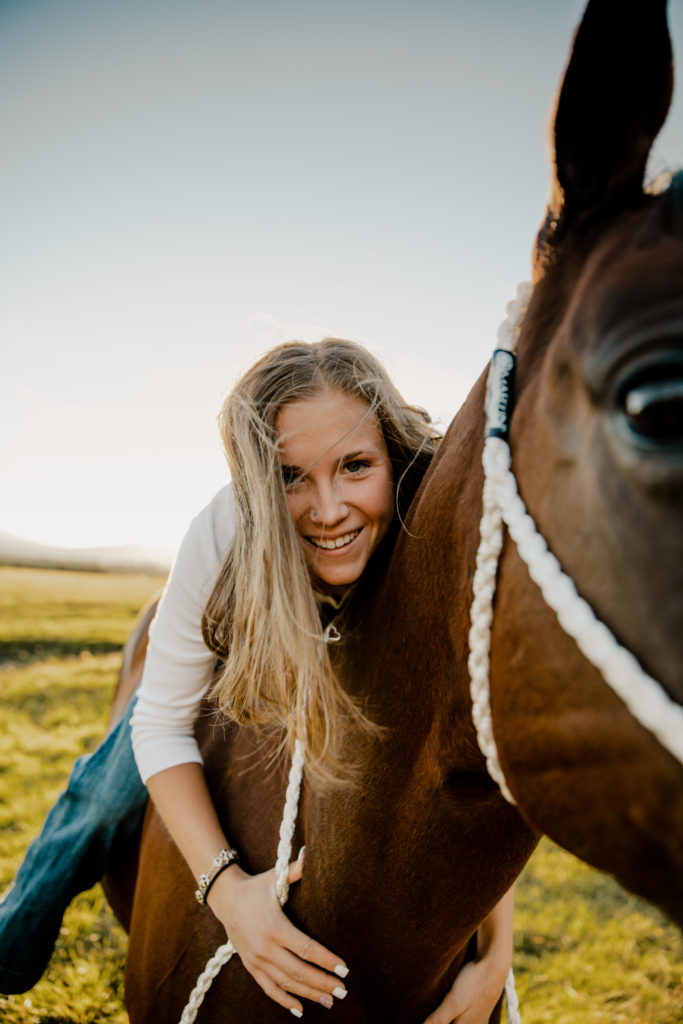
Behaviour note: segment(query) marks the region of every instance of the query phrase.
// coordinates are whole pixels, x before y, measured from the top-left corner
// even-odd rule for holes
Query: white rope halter
[[[470,690],[479,746],[486,759],[488,771],[510,803],[515,803],[501,768],[492,728],[489,679],[490,641],[497,568],[503,540],[503,521],[547,603],[556,613],[561,626],[576,642],[583,654],[601,673],[605,680],[637,720],[655,736],[662,746],[683,764],[683,707],[671,700],[661,685],[643,670],[633,655],[619,644],[614,636],[577,592],[574,583],[563,571],[530,517],[518,492],[515,478],[511,470],[511,453],[506,439],[508,427],[508,404],[517,338],[533,287],[526,282],[518,288],[516,299],[507,306],[507,317],[498,332],[499,347],[493,354],[488,378],[486,439],[482,458],[485,473],[480,538],[473,587],[469,649]]]

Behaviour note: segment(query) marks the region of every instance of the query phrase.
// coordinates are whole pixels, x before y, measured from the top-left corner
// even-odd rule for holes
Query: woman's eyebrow
[[[361,458],[366,458],[378,454],[380,450],[371,445],[362,448],[362,449],[344,454],[341,458],[344,460],[351,460]]]

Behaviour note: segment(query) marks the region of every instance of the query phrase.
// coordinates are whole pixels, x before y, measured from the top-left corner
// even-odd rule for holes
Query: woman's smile
[[[317,539],[313,537],[306,538],[317,548],[329,554],[342,553],[341,548],[347,550],[359,535],[362,528],[335,538],[330,537]]]
[[[331,593],[342,592],[358,580],[392,521],[394,508],[394,488],[392,467],[378,421],[367,403],[340,390],[326,388],[310,397],[286,404],[279,411],[276,422],[288,506],[314,583],[318,588]]]

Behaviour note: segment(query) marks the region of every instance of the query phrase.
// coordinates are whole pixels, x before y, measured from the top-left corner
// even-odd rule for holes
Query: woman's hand
[[[275,869],[251,877],[236,864],[222,873],[211,888],[207,903],[223,925],[244,966],[267,995],[296,1016],[302,1016],[303,1006],[295,996],[308,999],[331,1009],[334,998],[344,998],[346,991],[340,979],[346,976],[347,968],[341,959],[297,929],[284,914],[275,894]],[[299,859],[289,866],[289,884],[299,881],[303,872],[303,859],[300,853]]]
[[[484,959],[469,962],[461,969],[453,985],[440,1005],[426,1020],[425,1024],[488,1024],[491,1015],[503,991],[506,975]]]
[[[426,1019],[425,1024],[488,1024],[491,1015],[504,989],[512,958],[514,886],[503,897],[481,924],[477,932],[477,946],[476,959],[465,964],[460,971],[441,1005]]]

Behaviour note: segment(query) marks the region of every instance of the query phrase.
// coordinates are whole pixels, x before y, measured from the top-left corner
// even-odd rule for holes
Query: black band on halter
[[[486,407],[486,437],[498,437],[506,439],[508,434],[511,405],[513,379],[515,366],[515,354],[506,349],[495,349],[492,355],[487,384]]]

